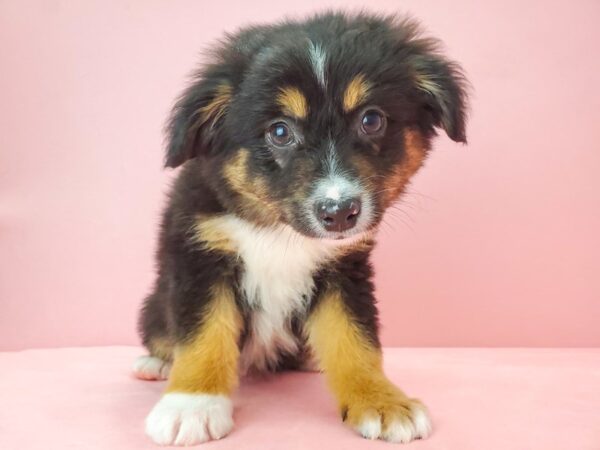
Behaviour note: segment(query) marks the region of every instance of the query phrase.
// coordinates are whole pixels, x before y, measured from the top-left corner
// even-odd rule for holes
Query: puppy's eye
[[[369,135],[373,135],[382,134],[385,128],[386,122],[385,117],[382,112],[374,109],[366,110],[361,119],[361,130],[364,134]]]
[[[267,131],[267,138],[271,143],[277,147],[285,147],[291,145],[295,142],[295,137],[293,132],[287,124],[283,122],[277,122],[270,126]]]

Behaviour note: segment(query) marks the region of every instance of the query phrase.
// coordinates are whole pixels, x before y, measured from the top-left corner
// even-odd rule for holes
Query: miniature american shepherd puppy
[[[177,102],[167,126],[166,167],[181,167],[164,211],[157,254],[158,278],[142,309],[139,328],[149,355],[140,357],[133,368],[140,379],[168,379],[166,390],[146,419],[146,432],[156,444],[190,445],[224,437],[234,428],[232,395],[242,373],[295,369],[323,371],[344,422],[366,438],[404,443],[429,436],[431,426],[426,407],[391,383],[383,372],[370,255],[384,212],[401,197],[414,173],[422,166],[438,128],[456,142],[465,142],[465,81],[459,66],[440,55],[437,41],[423,36],[414,20],[363,14],[325,13],[303,21],[289,21],[271,26],[253,26],[226,37]]]

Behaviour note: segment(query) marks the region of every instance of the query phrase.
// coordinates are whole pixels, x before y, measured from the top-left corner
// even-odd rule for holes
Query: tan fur
[[[198,114],[200,115],[200,124],[202,124],[210,122],[212,126],[224,115],[232,96],[232,87],[227,84],[219,85],[216,90],[215,95],[210,103],[198,110]]]
[[[359,239],[358,239],[353,243],[347,244],[338,248],[335,254],[335,258],[340,259],[347,255],[357,252],[364,252],[369,251],[373,248],[375,243],[373,239],[373,230],[367,232]]]
[[[236,306],[234,294],[231,287],[225,283],[220,283],[212,287],[211,297],[204,315],[203,321],[196,336],[176,348],[173,366],[170,374],[167,392],[223,394],[230,395],[238,383],[238,364],[239,352],[238,343],[242,327],[242,318]]]
[[[242,148],[237,153],[234,158],[227,163],[224,168],[224,175],[228,183],[233,190],[237,192],[243,191],[246,188],[245,185],[247,181],[247,161],[249,156],[248,149]]]
[[[343,97],[343,108],[345,112],[350,112],[353,110],[366,100],[370,87],[369,83],[365,79],[363,75],[359,74],[352,79],[345,90]]]
[[[225,165],[224,172],[226,179],[231,188],[236,192],[255,201],[267,204],[268,190],[264,180],[259,177],[253,177],[253,179],[249,179],[247,162],[249,157],[249,151],[243,147],[230,162]]]
[[[241,212],[244,217],[250,216],[251,219],[264,225],[271,225],[276,223],[279,218],[280,214],[278,209],[269,198],[269,191],[265,180],[259,176],[250,177],[248,174],[248,165],[249,151],[243,147],[224,167],[224,176],[231,189],[244,197],[246,201]]]
[[[308,106],[306,98],[298,88],[292,87],[287,87],[281,89],[277,97],[277,102],[282,109],[284,113],[298,119],[305,119],[308,114]]]
[[[221,215],[207,216],[198,215],[194,227],[192,240],[198,243],[208,250],[229,253],[235,253],[237,249],[223,229],[221,225]]]
[[[327,381],[337,400],[342,415],[349,424],[357,426],[364,420],[383,417],[384,431],[392,420],[407,421],[411,410],[418,402],[410,399],[390,382],[383,373],[381,352],[367,338],[345,307],[339,290],[331,288],[322,298],[307,323],[309,342],[326,376]]]
[[[384,190],[383,203],[386,208],[394,202],[405,188],[410,179],[422,165],[425,159],[428,147],[428,143],[421,133],[414,129],[405,129],[404,134],[405,154],[404,159],[399,166],[395,167],[393,172],[386,180],[384,184]]]

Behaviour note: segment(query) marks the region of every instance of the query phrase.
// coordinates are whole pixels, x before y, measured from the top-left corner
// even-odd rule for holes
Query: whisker
[[[389,211],[389,213],[388,217],[391,217],[392,219],[400,221],[400,222],[412,232],[414,233],[414,229],[411,224],[407,222],[401,217],[395,214],[394,211]]]
[[[417,196],[429,200],[437,202],[438,200],[435,198],[418,192],[414,190],[410,190],[408,189],[404,192],[407,194]]]
[[[397,205],[393,205],[389,207],[391,211],[395,211],[399,212],[403,214],[414,223],[415,221],[413,217],[407,212],[403,210]]]

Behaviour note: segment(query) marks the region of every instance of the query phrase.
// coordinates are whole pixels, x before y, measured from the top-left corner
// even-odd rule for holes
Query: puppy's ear
[[[442,128],[452,140],[463,143],[467,141],[466,134],[467,82],[459,65],[446,59],[435,52],[423,52],[411,58],[410,63],[417,89],[419,93],[419,98],[422,103],[424,117],[429,126]]]
[[[174,168],[190,159],[207,150],[215,143],[227,112],[233,93],[233,88],[229,78],[223,67],[212,66],[197,74],[193,82],[183,93],[175,105],[166,127],[167,145],[164,166]]]

